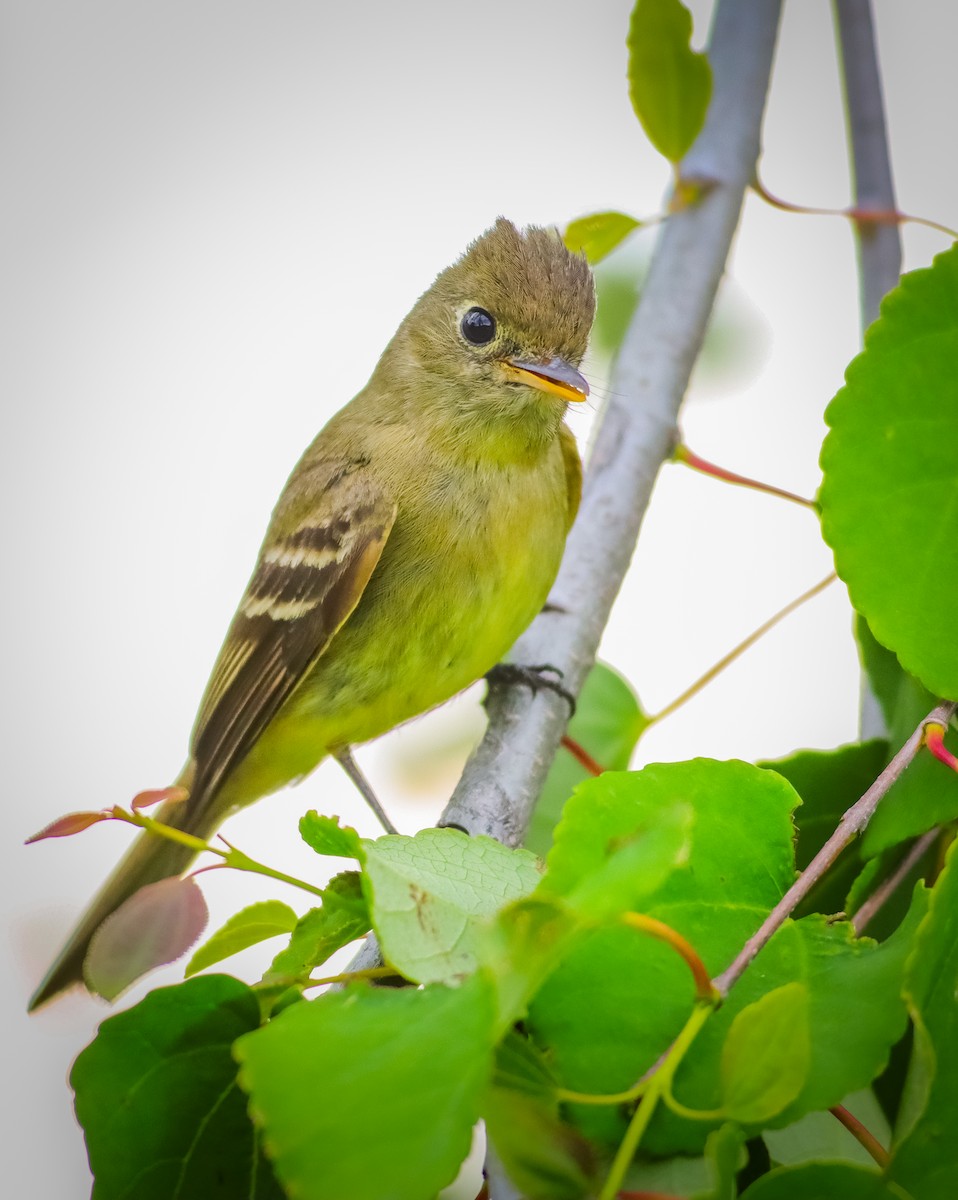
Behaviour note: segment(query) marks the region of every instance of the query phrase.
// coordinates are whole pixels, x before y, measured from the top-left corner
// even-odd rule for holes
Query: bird
[[[180,800],[162,805],[158,819],[206,840],[232,812],[307,775],[328,755],[348,762],[349,747],[369,741],[451,698],[490,671],[546,603],[579,502],[583,472],[576,442],[564,419],[568,403],[586,400],[590,388],[580,370],[595,312],[595,285],[585,257],[569,251],[555,228],[517,226],[501,216],[419,297],[382,354],[366,386],[330,419],[296,465],[276,504],[253,571],[214,665],[192,730],[188,760],[174,786]],[[83,962],[91,939],[104,920],[142,886],[184,872],[195,852],[143,832],[88,908],[31,999],[32,1010],[83,979]]]

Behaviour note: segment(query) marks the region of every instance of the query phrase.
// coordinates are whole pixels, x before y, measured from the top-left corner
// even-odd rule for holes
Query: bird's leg
[[[499,663],[488,671],[484,677],[491,686],[522,685],[528,687],[534,696],[542,689],[551,690],[566,700],[570,710],[570,718],[576,714],[576,700],[572,693],[560,684],[564,672],[549,664],[528,666],[511,663]]]
[[[387,815],[377,798],[370,784],[361,771],[354,759],[349,746],[343,746],[331,751],[332,755],[340,765],[357,789],[387,833],[394,834],[399,832]]]

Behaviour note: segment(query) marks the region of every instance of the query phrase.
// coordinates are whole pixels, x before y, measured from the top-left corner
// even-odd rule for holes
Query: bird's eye
[[[484,345],[492,341],[496,335],[496,322],[490,313],[481,307],[472,307],[463,316],[460,323],[460,329],[463,336],[468,342],[474,345]]]

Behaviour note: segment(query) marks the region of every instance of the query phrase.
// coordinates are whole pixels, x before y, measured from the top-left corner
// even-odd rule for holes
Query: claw
[[[490,686],[502,686],[517,685],[529,687],[534,697],[542,689],[552,691],[567,701],[570,711],[570,718],[576,714],[576,699],[572,693],[558,682],[564,677],[562,670],[550,664],[546,664],[525,666],[511,663],[500,663],[487,672],[485,677]],[[556,678],[548,678],[546,673],[552,673]]]

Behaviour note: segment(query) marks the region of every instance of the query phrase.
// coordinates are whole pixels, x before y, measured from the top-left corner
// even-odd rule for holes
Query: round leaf
[[[910,273],[884,301],[879,318],[867,332],[864,351],[848,367],[845,384],[825,411],[830,430],[820,455],[824,478],[820,496],[823,536],[835,552],[836,570],[848,586],[854,608],[864,615],[877,640],[895,652],[904,667],[937,696],[958,699],[958,640],[954,636],[952,612],[958,591],[958,327],[958,246],[936,257],[932,267]]]
[[[230,1050],[236,1038],[260,1026],[260,1008],[255,993],[238,979],[213,974],[154,991],[133,1008],[104,1020],[94,1041],[79,1056],[70,1075],[77,1117],[84,1132],[98,1200],[181,1200],[255,1196],[257,1200],[282,1200],[283,1195],[262,1155],[260,1139],[247,1114],[246,1098],[236,1083],[237,1069]]]
[[[285,933],[291,933],[297,925],[298,915],[286,904],[277,900],[267,900],[249,906],[233,916],[195,952],[186,967],[185,974],[189,976],[267,939]]]
[[[424,1200],[452,1181],[470,1146],[472,1132],[492,1069],[493,1009],[490,991],[480,976],[458,988],[374,989],[361,984],[293,1006],[263,1028],[237,1042],[233,1050],[241,1066],[240,1083],[249,1094],[252,1119],[263,1131],[265,1146],[289,1194],[303,1200]]]
[[[642,224],[639,220],[617,211],[603,211],[573,220],[566,228],[563,240],[572,252],[584,252],[590,264],[596,265]]]
[[[803,983],[792,982],[767,993],[758,1000],[739,1011],[730,1027],[722,1050],[721,1063],[722,1105],[727,1118],[744,1123],[759,1123],[777,1115],[799,1095],[807,1076],[810,1057],[810,1043],[808,1023],[808,989]]]
[[[109,1000],[113,1000],[148,971],[171,962],[186,952],[200,936],[208,920],[208,910],[202,893],[192,877],[165,879],[139,889],[99,927],[91,942],[83,967],[85,981],[90,990]]]
[[[637,0],[631,19],[627,41],[629,52],[628,80],[633,107],[647,135],[657,150],[674,163],[683,158],[703,126],[711,95],[712,73],[705,54],[692,51],[690,45],[692,22],[689,12],[678,0]]]

